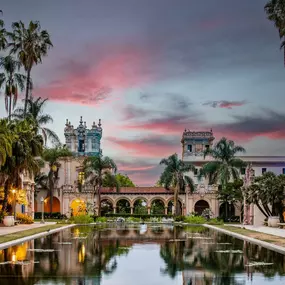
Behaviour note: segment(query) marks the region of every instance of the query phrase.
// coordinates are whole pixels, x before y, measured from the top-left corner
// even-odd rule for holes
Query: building
[[[97,126],[94,122],[89,130],[86,124],[81,117],[77,128],[74,128],[67,119],[64,131],[66,146],[73,152],[74,156],[69,158],[65,158],[60,161],[59,177],[53,199],[53,212],[60,212],[67,215],[97,211],[98,207],[96,204],[96,195],[92,186],[85,183],[82,189],[78,189],[78,181],[82,175],[82,162],[86,156],[97,156],[102,155],[101,142],[102,133],[101,120]],[[164,213],[171,213],[173,202],[173,192],[160,187],[129,187],[127,188],[121,188],[119,193],[114,189],[106,188],[102,188],[101,202],[108,206],[114,213],[118,212],[119,205],[123,200],[128,205],[129,213],[135,213],[136,209],[136,204],[138,200],[143,200],[148,213],[151,213],[153,203],[160,203],[164,209]],[[180,213],[186,215],[193,212],[201,213],[206,208],[210,208],[214,216],[218,218],[224,210],[226,205],[221,204],[217,199],[217,195],[218,185],[209,185],[207,179],[198,180],[198,171],[194,173],[190,173],[196,184],[196,191],[192,194],[188,191],[179,194]],[[200,132],[185,130],[182,135],[181,143],[182,145],[182,161],[194,164],[198,170],[204,164],[212,159],[209,156],[204,159],[203,154],[204,150],[213,146],[215,140],[213,130]],[[249,183],[255,176],[260,175],[266,171],[272,171],[277,174],[285,173],[285,156],[239,156],[249,164],[250,168],[241,170],[241,177]],[[49,198],[46,191],[39,191],[36,196],[34,210],[40,212],[43,206],[45,212],[49,212]],[[256,224],[261,224],[264,218],[255,207],[251,206],[248,211],[248,221]],[[228,205],[230,215],[238,217],[241,213],[240,205]],[[45,198],[44,205],[41,206],[41,197]],[[48,171],[47,167],[44,171]]]

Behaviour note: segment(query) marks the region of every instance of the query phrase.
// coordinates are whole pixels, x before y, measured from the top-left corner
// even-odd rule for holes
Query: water
[[[141,225],[143,226],[91,227],[76,227],[42,238],[31,241],[0,251],[0,285],[51,285],[55,284],[64,285],[152,285],[156,284],[203,285],[241,285],[246,284],[259,285],[268,284],[281,285],[285,284],[285,256],[274,252],[199,226],[191,227],[151,226]]]

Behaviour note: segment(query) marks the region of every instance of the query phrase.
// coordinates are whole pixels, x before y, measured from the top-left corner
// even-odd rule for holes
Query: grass
[[[281,237],[276,236],[255,231],[241,228],[237,227],[220,225],[215,225],[215,227],[230,231],[231,232],[239,234],[256,239],[262,241],[270,243],[276,245],[280,246],[285,247],[285,239]]]
[[[49,225],[37,228],[26,230],[9,234],[0,236],[0,244],[3,243],[26,237],[40,233],[44,232],[50,229],[50,230],[59,228],[65,226],[62,224],[57,224],[53,225]]]

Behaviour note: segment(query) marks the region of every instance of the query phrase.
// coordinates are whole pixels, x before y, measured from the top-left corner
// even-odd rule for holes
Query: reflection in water
[[[190,227],[156,226],[143,225],[135,226],[120,225],[116,228],[108,228],[104,226],[90,227],[76,227],[39,239],[31,241],[0,251],[0,265],[1,285],[23,285],[58,284],[71,285],[122,284],[126,285],[135,284],[172,284],[191,285],[212,285],[273,284],[285,284],[285,259],[283,255],[265,249],[259,246],[250,244],[219,233],[200,226]],[[39,253],[37,249],[44,249]]]

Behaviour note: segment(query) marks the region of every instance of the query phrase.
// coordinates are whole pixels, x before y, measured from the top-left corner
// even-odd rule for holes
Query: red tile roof
[[[156,193],[160,193],[160,194],[164,193],[168,194],[169,193],[173,193],[173,191],[171,190],[167,190],[163,187],[121,187],[119,191],[120,194],[137,194]],[[116,188],[103,187],[101,190],[102,195],[104,192],[105,194],[110,193],[117,193],[116,190]]]

